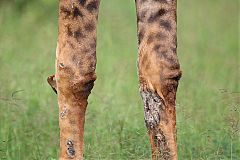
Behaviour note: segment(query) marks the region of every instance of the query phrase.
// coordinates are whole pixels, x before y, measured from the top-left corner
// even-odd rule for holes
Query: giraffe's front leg
[[[149,134],[152,150],[152,159],[177,160],[176,128],[176,117],[175,104],[178,82],[181,76],[180,67],[176,53],[177,44],[176,31],[176,0],[136,0],[137,15],[138,23],[139,52],[138,63],[138,70],[140,85],[140,91],[144,104],[144,109],[145,121]]]
[[[83,141],[84,131],[85,113],[87,106],[87,99],[90,94],[96,79],[95,71],[96,63],[96,30],[98,11],[100,0],[59,0],[59,20],[58,45],[56,55],[56,72],[55,77],[58,96],[59,114],[60,138],[60,159],[64,160],[70,159],[83,160]]]

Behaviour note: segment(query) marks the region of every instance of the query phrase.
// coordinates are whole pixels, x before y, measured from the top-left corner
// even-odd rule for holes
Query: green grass
[[[178,53],[183,73],[178,91],[177,102],[178,153],[180,160],[203,160],[228,159],[237,160],[240,156],[240,118],[239,53],[238,24],[239,4],[237,0],[217,0],[213,1],[205,0],[200,1],[194,0],[178,0]],[[15,160],[46,160],[57,159],[58,155],[59,132],[58,123],[58,110],[56,96],[46,82],[46,77],[54,73],[54,65],[57,34],[57,1],[40,0],[30,2],[22,6],[17,3],[0,3],[0,148],[0,159]],[[134,1],[124,0],[102,0],[99,18],[97,56],[98,60],[97,69],[97,79],[93,92],[90,97],[85,128],[85,159],[107,159],[111,160],[144,159],[150,159],[150,148],[147,134],[143,118],[143,106],[138,91],[138,83],[136,67],[137,51],[135,8]]]

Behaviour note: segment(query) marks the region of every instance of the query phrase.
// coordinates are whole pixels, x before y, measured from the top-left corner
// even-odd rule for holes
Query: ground
[[[178,152],[180,160],[191,159],[195,160],[206,159],[230,159],[235,160],[240,157],[240,119],[239,53],[238,24],[238,18],[239,4],[237,0],[219,0],[213,1],[205,0],[199,1],[195,0],[189,1],[178,0],[178,53],[183,74],[179,87],[177,97],[177,118]],[[57,35],[57,1],[40,0],[35,2],[22,0],[8,1],[4,0],[0,2],[0,120],[0,159],[15,160],[25,160],[57,159],[59,138],[57,97],[46,82],[46,77],[54,73],[55,50]],[[136,21],[134,1],[124,0],[102,0],[99,17],[97,55],[98,60],[97,69],[97,80],[93,91],[90,97],[85,127],[85,159],[112,159],[117,160],[138,159],[150,159],[150,147],[143,117],[143,105],[138,90],[138,84],[136,64],[137,54],[137,46]]]

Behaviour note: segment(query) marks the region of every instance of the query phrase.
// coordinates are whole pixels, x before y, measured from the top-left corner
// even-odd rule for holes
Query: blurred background
[[[178,0],[178,54],[183,72],[183,76],[180,82],[177,98],[177,104],[178,152],[180,160],[220,159],[229,160],[240,159],[240,91],[239,80],[240,76],[239,39],[239,0]],[[0,159],[15,160],[50,160],[57,159],[58,155],[59,134],[57,97],[46,81],[47,77],[54,73],[55,53],[57,34],[57,23],[58,1],[42,0],[0,0]],[[97,55],[98,60],[97,69],[97,80],[93,91],[90,97],[85,127],[85,159],[104,159],[109,160],[150,159],[150,148],[148,137],[143,118],[143,105],[138,90],[138,84],[136,64],[137,51],[136,17],[134,0],[102,0],[99,15]]]

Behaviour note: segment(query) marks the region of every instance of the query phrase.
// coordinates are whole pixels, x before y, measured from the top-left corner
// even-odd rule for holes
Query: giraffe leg
[[[146,126],[148,130],[152,151],[152,159],[177,160],[176,127],[176,117],[175,104],[178,82],[181,76],[180,67],[176,53],[177,44],[176,29],[176,0],[136,0],[137,17],[139,46],[138,50],[139,54],[138,59],[138,70],[140,86],[140,91],[144,104],[144,115]]]
[[[55,76],[58,95],[59,115],[60,137],[60,160],[74,159],[83,160],[83,144],[85,113],[87,106],[87,100],[94,85],[94,81],[96,80],[95,70],[96,64],[96,30],[98,11],[100,0],[59,0],[59,19],[58,44],[56,54],[56,72]]]

